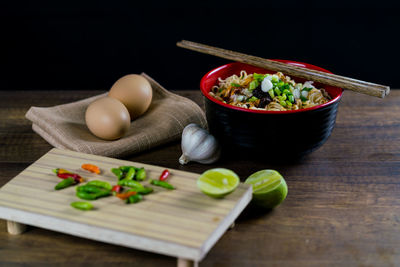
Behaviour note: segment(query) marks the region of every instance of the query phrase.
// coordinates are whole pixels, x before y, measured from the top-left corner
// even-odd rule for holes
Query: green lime
[[[206,171],[198,178],[197,183],[198,188],[204,193],[208,195],[213,197],[220,198],[232,192],[236,189],[240,182],[240,180],[236,173],[228,169],[222,168],[215,168]]]
[[[277,206],[284,201],[287,195],[288,191],[287,185],[284,179],[280,173],[274,170],[261,170],[251,175],[246,179],[245,184],[250,184],[253,188],[253,202],[258,205],[267,208],[273,208]]]

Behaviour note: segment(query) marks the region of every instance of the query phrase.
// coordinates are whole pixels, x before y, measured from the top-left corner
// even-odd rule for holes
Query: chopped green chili
[[[107,182],[102,181],[98,180],[94,180],[89,182],[85,185],[92,185],[102,188],[109,190],[113,189],[112,188],[112,186]]]
[[[147,177],[147,176],[146,172],[144,168],[141,168],[137,170],[136,175],[136,180],[141,181],[145,180]]]
[[[134,194],[136,195],[132,195],[127,198],[126,202],[127,204],[140,202],[143,198],[142,195],[138,194]]]
[[[128,180],[132,180],[135,176],[136,171],[134,167],[130,167],[128,171],[125,175],[124,179]]]
[[[118,168],[113,168],[112,167],[111,172],[115,174],[119,180],[122,179],[123,179],[123,175],[124,175],[122,170]]]
[[[91,210],[93,209],[93,205],[91,203],[87,202],[74,202],[70,203],[71,206],[77,209],[84,210]]]
[[[164,181],[155,180],[151,180],[150,183],[154,185],[162,187],[168,189],[173,190],[171,189],[175,189],[175,187],[168,183]]]
[[[236,83],[231,83],[231,86],[236,87],[241,87],[241,85]]]
[[[129,180],[123,179],[118,182],[118,185],[130,187],[137,188],[142,188],[143,190],[144,186],[142,184],[134,180]]]
[[[55,187],[55,190],[58,190],[63,189],[72,185],[76,183],[75,182],[74,178],[70,177],[68,178],[67,178],[58,183]]]

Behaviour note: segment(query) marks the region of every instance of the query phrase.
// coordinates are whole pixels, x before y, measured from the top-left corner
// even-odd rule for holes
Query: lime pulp
[[[198,188],[204,193],[208,195],[213,197],[220,198],[225,196],[232,192],[236,189],[240,182],[240,180],[236,173],[228,169],[222,168],[216,168],[205,171],[198,179],[197,184]]]

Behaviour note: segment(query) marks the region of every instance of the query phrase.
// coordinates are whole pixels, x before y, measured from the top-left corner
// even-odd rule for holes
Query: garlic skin
[[[202,128],[198,124],[191,123],[184,128],[182,135],[182,139],[181,146],[183,154],[179,159],[179,163],[183,165],[188,163],[188,162],[192,161],[204,164],[209,164],[214,162],[218,160],[220,156],[220,147],[215,137],[208,133],[208,131]]]

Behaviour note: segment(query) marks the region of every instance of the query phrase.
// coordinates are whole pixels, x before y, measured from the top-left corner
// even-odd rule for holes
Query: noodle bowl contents
[[[260,74],[258,73],[248,74],[243,69],[239,75],[233,75],[224,79],[218,78],[219,85],[213,87],[209,93],[214,98],[228,104],[249,109],[273,111],[282,111],[303,109],[326,103],[330,100],[330,97],[324,89],[318,89],[314,87],[312,81],[307,81],[303,84],[297,83],[289,77],[280,72],[273,74]]]

